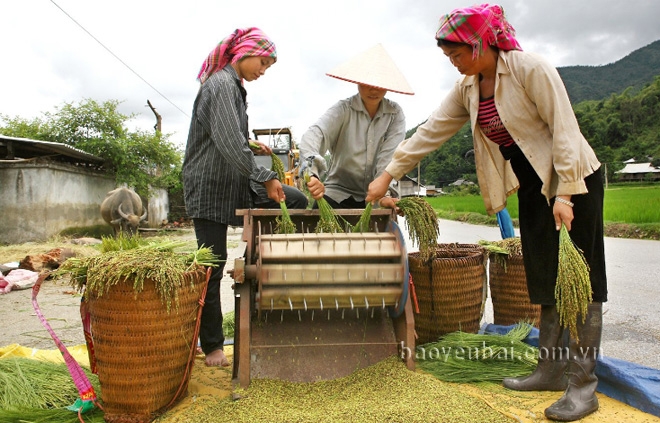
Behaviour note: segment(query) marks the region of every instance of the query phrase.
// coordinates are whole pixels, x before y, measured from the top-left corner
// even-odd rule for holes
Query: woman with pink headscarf
[[[542,305],[539,340],[539,357],[537,369],[527,377],[504,379],[506,388],[528,391],[537,390],[565,391],[563,396],[545,411],[546,417],[561,421],[576,421],[599,408],[596,392],[597,379],[594,372],[600,343],[602,326],[602,303],[607,301],[607,284],[605,268],[603,228],[603,181],[599,162],[580,130],[564,86],[556,69],[540,56],[523,52],[500,6],[484,4],[455,10],[442,17],[435,37],[444,54],[462,75],[446,98],[414,135],[400,144],[385,171],[370,184],[366,201],[375,201],[384,196],[392,179],[400,179],[426,155],[441,146],[469,121],[472,130],[478,181],[487,212],[494,214],[506,207],[507,196],[517,192],[521,241],[530,302]],[[589,265],[593,299],[586,316],[578,318],[578,339],[566,340],[560,323],[554,294],[557,276],[559,233],[562,223],[567,227],[573,240],[583,252]]]
[[[220,295],[220,283],[227,254],[227,225],[242,226],[242,218],[236,216],[235,209],[248,208],[268,200],[260,197],[257,192],[258,185],[264,187],[270,202],[277,206],[287,196],[274,171],[257,166],[253,154],[271,154],[270,148],[262,144],[260,150],[253,153],[248,144],[248,122],[246,96],[244,81],[254,81],[263,76],[268,68],[276,62],[277,57],[275,45],[260,29],[254,28],[238,29],[221,41],[204,62],[198,76],[201,84],[195,99],[183,165],[184,199],[188,215],[193,219],[198,245],[212,248],[213,252],[223,261],[219,267],[214,268],[209,282],[202,312],[200,334],[201,349],[206,354],[205,363],[209,366],[230,366],[223,352],[224,341]],[[300,193],[305,205],[298,206],[287,203],[292,208],[306,208],[305,194]]]

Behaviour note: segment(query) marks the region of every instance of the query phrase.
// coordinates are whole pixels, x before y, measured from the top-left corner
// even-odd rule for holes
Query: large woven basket
[[[508,326],[522,321],[533,322],[537,328],[540,321],[541,306],[530,302],[522,254],[511,254],[504,258],[500,255],[492,254],[489,264],[489,280],[490,292],[493,306],[494,324]]]
[[[486,276],[485,264],[486,256],[481,248],[456,248],[452,246],[445,248],[442,244],[437,247],[434,259],[422,262],[418,253],[409,253],[409,269],[412,276],[420,312],[415,317],[415,328],[418,338],[416,343],[421,344],[435,341],[444,334],[457,331],[475,333],[479,330],[482,313],[483,293]]]
[[[437,245],[437,250],[459,250],[476,251],[480,252],[485,253],[485,248],[479,244],[463,243],[441,243]]]
[[[90,296],[89,305],[93,351],[100,383],[105,422],[114,423],[136,423],[149,422],[186,395],[192,364],[194,360],[195,328],[200,299],[206,280],[204,271],[186,273],[184,286],[178,290],[178,303],[173,301],[169,313],[152,280],[145,280],[142,292],[136,294],[132,280],[126,280],[113,286],[100,297]]]

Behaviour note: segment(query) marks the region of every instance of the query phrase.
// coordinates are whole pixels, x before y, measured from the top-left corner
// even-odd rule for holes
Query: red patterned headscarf
[[[273,57],[276,61],[277,56],[275,44],[259,29],[255,27],[249,28],[237,29],[230,35],[223,39],[209,55],[203,64],[197,78],[202,84],[213,74],[223,68],[230,63],[235,63],[245,56]]]
[[[435,37],[437,41],[441,39],[454,42],[468,44],[473,47],[473,56],[476,57],[484,53],[487,48],[491,45],[503,50],[523,50],[515,38],[515,31],[505,18],[503,8],[498,5],[483,4],[454,10],[440,19],[440,25]]]

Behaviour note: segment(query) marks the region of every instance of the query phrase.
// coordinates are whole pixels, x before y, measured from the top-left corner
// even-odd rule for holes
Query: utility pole
[[[152,111],[156,117],[156,121],[157,121],[156,125],[154,127],[157,133],[161,133],[162,125],[162,116],[158,113],[149,100],[147,100],[147,103],[149,107]]]

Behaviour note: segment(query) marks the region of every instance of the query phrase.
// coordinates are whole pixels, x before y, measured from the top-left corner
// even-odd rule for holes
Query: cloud
[[[152,130],[156,120],[146,103],[148,98],[163,117],[163,128],[179,146],[184,146],[197,87],[196,76],[202,62],[219,41],[238,27],[259,26],[277,43],[279,59],[263,78],[246,84],[251,128],[291,126],[297,139],[332,104],[357,92],[356,85],[325,76],[333,66],[381,42],[406,77],[416,94],[412,96],[388,93],[388,97],[403,106],[409,128],[421,123],[440,102],[449,88],[459,76],[435,45],[433,37],[440,16],[454,8],[471,4],[445,0],[336,0],[332,2],[302,2],[295,0],[236,2],[201,0],[174,2],[119,0],[104,2],[72,0],[0,2],[0,16],[4,17],[0,32],[3,42],[3,65],[0,71],[0,113],[11,116],[35,117],[67,102],[77,102],[85,98],[121,101],[120,112],[137,115],[132,124],[143,130]],[[524,48],[544,55],[556,66],[583,65],[601,65],[613,62],[660,38],[660,26],[655,21],[660,14],[660,3],[654,0],[632,0],[628,2],[609,0],[563,0],[543,1],[501,0]]]

